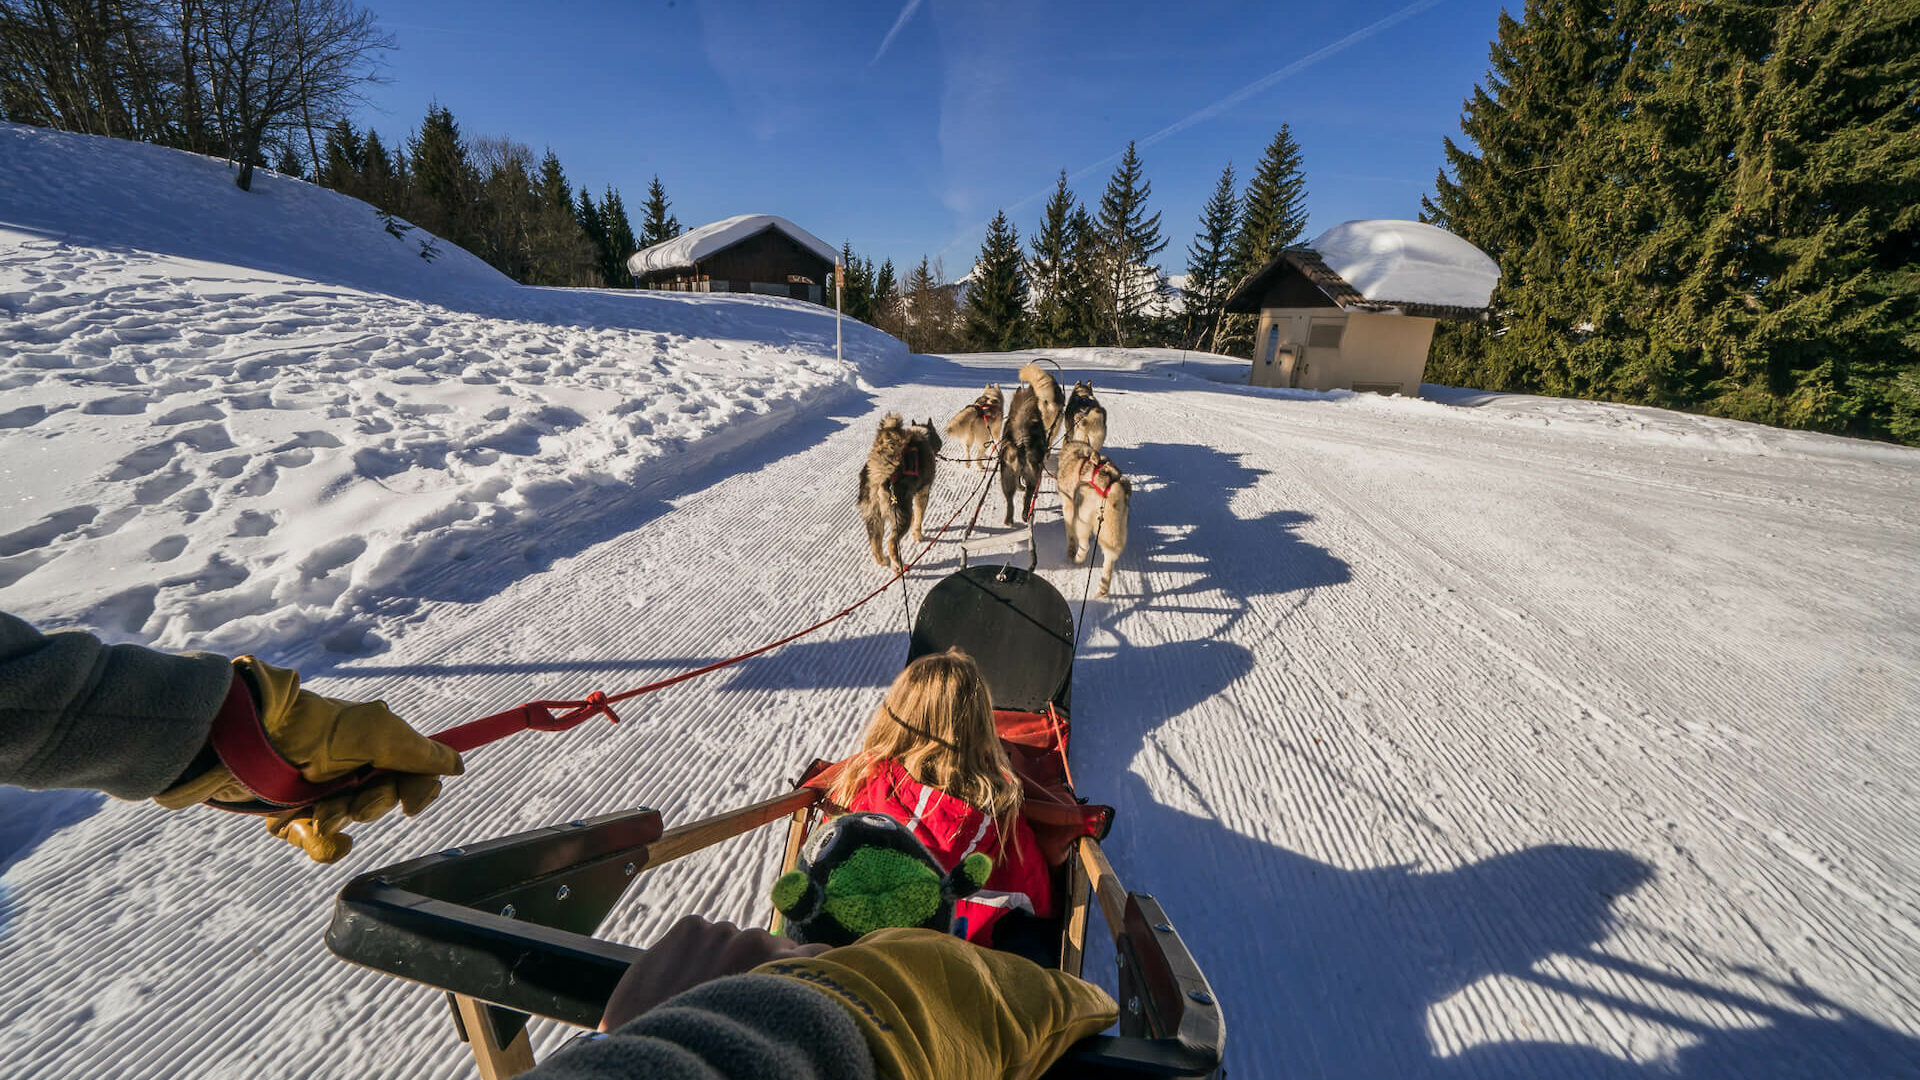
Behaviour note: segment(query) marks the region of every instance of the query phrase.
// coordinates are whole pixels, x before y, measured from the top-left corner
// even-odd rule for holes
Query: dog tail
[[[1018,376],[1020,381],[1037,386],[1048,374],[1038,361],[1030,361],[1020,369]]]

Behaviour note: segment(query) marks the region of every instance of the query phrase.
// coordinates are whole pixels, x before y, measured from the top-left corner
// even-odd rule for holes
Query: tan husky
[[[866,525],[875,562],[897,570],[901,568],[900,541],[910,527],[915,541],[923,541],[922,525],[942,443],[931,419],[908,428],[898,414],[888,413],[882,421],[860,475],[858,506]],[[889,537],[883,553],[882,535]]]
[[[1043,368],[1038,361],[1031,361],[1019,370],[1019,380],[1033,389],[1038,401],[1049,442],[1062,435],[1057,425],[1064,404],[1060,388],[1054,377]]]
[[[1102,451],[1107,433],[1107,411],[1093,396],[1090,385],[1083,383],[1076,385],[1063,414],[1063,424],[1065,428],[1065,439],[1085,442],[1096,452]]]
[[[1107,597],[1115,565],[1126,546],[1131,490],[1130,482],[1110,460],[1094,451],[1083,442],[1075,442],[1062,449],[1058,481],[1062,494],[1068,559],[1076,564],[1090,557],[1096,541],[1106,556],[1097,593],[1098,597]],[[1071,453],[1072,477],[1068,477]]]
[[[955,415],[945,427],[947,438],[960,440],[965,448],[965,457],[972,460],[980,471],[990,471],[993,460],[986,455],[1004,416],[1004,399],[1000,386],[988,384],[981,395]]]

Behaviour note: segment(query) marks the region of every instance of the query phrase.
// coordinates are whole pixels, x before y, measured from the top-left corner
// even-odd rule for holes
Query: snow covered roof
[[[1397,311],[1404,314],[1457,319],[1477,319],[1488,304],[1500,274],[1499,265],[1473,245],[1438,226],[1412,221],[1376,219],[1350,221],[1327,230],[1305,245],[1285,250],[1240,285],[1228,302],[1228,311],[1257,312],[1268,285],[1286,267],[1298,271],[1345,311]]]
[[[775,215],[747,214],[728,218],[693,229],[675,238],[636,252],[626,261],[630,272],[638,275],[693,266],[713,254],[768,229],[776,229],[829,262],[837,259],[837,250],[788,220]]]

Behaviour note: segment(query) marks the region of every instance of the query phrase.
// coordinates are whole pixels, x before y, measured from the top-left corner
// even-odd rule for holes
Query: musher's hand
[[[1070,1045],[1115,1023],[1119,1010],[1102,989],[1057,970],[1045,969],[1019,956],[977,947],[951,935],[923,929],[885,929],[868,934],[857,943],[810,957],[780,960],[761,965],[752,973],[794,978],[827,994],[848,1012],[865,1035],[881,1075],[898,1080],[1028,1080],[1042,1074]]]
[[[769,961],[818,955],[830,947],[823,944],[803,945],[756,928],[743,930],[728,922],[714,923],[693,914],[681,918],[632,965],[610,997],[599,1030],[611,1031],[679,993],[718,978],[745,973]]]
[[[274,750],[298,769],[302,779],[317,783],[338,778],[367,765],[396,773],[306,807],[267,816],[268,831],[302,850],[314,861],[328,864],[346,855],[353,841],[341,830],[352,822],[372,821],[398,806],[409,816],[419,813],[439,794],[441,775],[458,775],[464,769],[457,751],[418,734],[379,701],[364,703],[328,698],[299,688],[299,674],[244,656],[234,660],[235,675],[250,689],[261,723]],[[155,800],[170,810],[205,801],[245,803],[256,796],[221,763],[161,794]]]

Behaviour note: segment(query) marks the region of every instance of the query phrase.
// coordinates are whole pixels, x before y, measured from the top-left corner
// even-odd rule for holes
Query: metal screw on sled
[[[560,885],[556,891],[556,900],[567,900],[571,893],[570,887],[566,885]]]
[[[637,872],[637,868],[634,862],[629,862],[624,865],[623,870],[625,876],[631,877]]]
[[[517,916],[517,910],[514,904],[509,903],[502,908],[500,912],[501,916],[505,918],[512,919]]]

